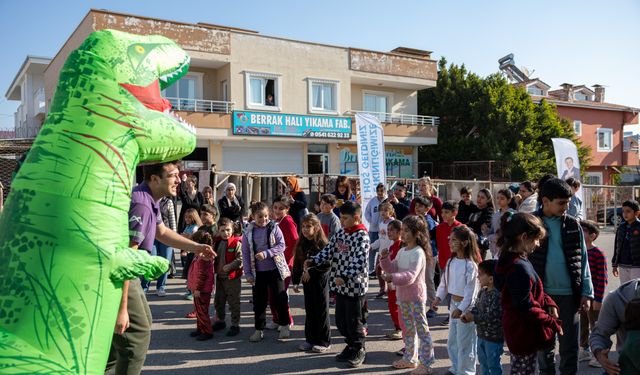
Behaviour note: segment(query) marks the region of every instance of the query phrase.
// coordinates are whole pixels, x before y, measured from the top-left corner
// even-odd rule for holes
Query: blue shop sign
[[[350,139],[352,134],[352,118],[346,117],[311,116],[263,112],[234,111],[233,116],[233,134],[238,135],[261,136],[277,136],[311,138]]]

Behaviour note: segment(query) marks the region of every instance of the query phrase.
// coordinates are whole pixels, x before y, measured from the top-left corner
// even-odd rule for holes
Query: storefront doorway
[[[308,144],[308,174],[324,174],[328,173],[329,165],[329,160],[328,145],[314,144]]]

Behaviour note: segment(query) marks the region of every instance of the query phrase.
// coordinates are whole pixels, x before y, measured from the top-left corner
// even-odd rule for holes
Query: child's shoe
[[[432,318],[436,317],[437,313],[433,310],[431,309],[426,313],[426,317],[431,319]]]
[[[428,367],[422,364],[421,363],[418,367],[413,370],[410,374],[413,375],[429,375],[433,373],[433,371],[431,367]]]
[[[213,334],[211,333],[201,333],[196,339],[196,340],[201,341],[205,341],[213,338]]]
[[[262,330],[257,330],[250,336],[249,341],[252,342],[258,342],[263,340],[264,335]]]
[[[311,350],[316,353],[323,353],[329,350],[331,347],[330,345],[326,346],[318,345],[314,345]]]
[[[341,362],[345,362],[350,358],[353,356],[354,350],[348,346],[345,346],[345,347],[342,352],[335,356],[336,361]]]
[[[404,359],[400,359],[393,362],[392,365],[395,369],[414,369],[418,367],[418,364]]]
[[[579,362],[588,361],[590,361],[593,357],[589,348],[581,348],[579,354],[578,358]]]
[[[386,336],[389,340],[400,340],[403,338],[401,330],[395,330],[393,331],[388,333]]]
[[[158,289],[157,292],[157,296],[160,297],[166,297],[166,291],[163,287],[162,289]]]
[[[218,320],[214,322],[214,323],[212,326],[212,330],[214,331],[218,331],[223,329],[226,328],[226,324],[224,321]]]
[[[198,330],[194,331],[193,330],[190,334],[191,337],[198,337],[202,332]]]
[[[349,366],[354,368],[358,367],[362,365],[366,357],[366,353],[364,348],[360,348],[359,350],[355,351],[354,352],[351,358],[349,358],[347,362],[348,362]]]
[[[288,339],[290,336],[290,327],[287,325],[283,326],[280,326],[279,331],[279,335],[278,339]]]
[[[198,316],[197,315],[196,311],[193,311],[185,315],[186,318],[190,319],[194,319]]]
[[[231,326],[229,330],[228,330],[226,335],[230,337],[236,336],[239,334],[240,330],[238,326]]]

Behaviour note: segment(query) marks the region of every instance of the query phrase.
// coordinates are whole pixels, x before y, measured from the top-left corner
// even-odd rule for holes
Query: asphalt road
[[[253,332],[253,315],[249,301],[251,292],[247,284],[243,285],[242,300],[241,333],[232,339],[218,332],[212,340],[200,342],[188,336],[195,328],[195,319],[186,319],[184,315],[192,310],[192,302],[184,299],[185,283],[183,279],[173,279],[169,282],[167,296],[163,298],[155,296],[154,284],[148,298],[154,318],[151,343],[143,373],[156,374],[242,374],[305,374],[372,373],[398,374],[410,372],[406,370],[394,370],[390,364],[399,357],[393,353],[403,347],[402,341],[388,341],[384,336],[392,327],[385,300],[373,299],[378,290],[377,281],[372,281],[369,293],[369,334],[367,338],[367,356],[362,368],[349,369],[345,364],[336,362],[333,357],[344,348],[344,342],[334,325],[332,330],[333,340],[332,350],[322,354],[306,354],[296,349],[304,340],[304,323],[303,296],[290,291],[290,298],[295,324],[291,331],[291,338],[281,342],[277,340],[277,331],[265,331],[265,339],[258,343],[249,343],[248,338]],[[437,360],[433,367],[435,374],[444,374],[450,365],[446,349],[447,328],[438,324],[445,318],[446,309],[441,308],[437,317],[429,320]],[[605,229],[596,243],[611,257],[613,249],[613,231]],[[579,374],[601,374],[602,370],[588,367],[586,362],[580,362]],[[510,358],[505,353],[502,357],[503,369],[508,374]],[[610,275],[608,291],[616,288],[620,283]],[[210,312],[213,316],[213,305]]]

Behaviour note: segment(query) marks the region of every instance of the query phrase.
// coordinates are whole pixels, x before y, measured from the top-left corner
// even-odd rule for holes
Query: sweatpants
[[[226,312],[226,305],[228,302],[231,318],[231,326],[239,327],[240,319],[240,314],[241,278],[239,277],[231,280],[227,278],[216,277],[216,288],[214,300],[214,307],[216,311],[216,319],[225,322]]]
[[[256,330],[264,330],[266,323],[266,310],[268,303],[269,291],[274,297],[273,299],[278,317],[276,323],[283,326],[290,324],[288,317],[288,308],[289,310],[288,298],[284,286],[284,282],[280,277],[278,269],[256,272],[254,286],[252,287],[254,319],[254,325]]]
[[[145,360],[150,341],[152,318],[150,310],[139,279],[134,279],[129,282],[127,305],[127,309],[129,316],[129,321],[130,325],[122,335],[114,334],[105,373],[115,368],[115,375],[135,375],[140,374],[142,368]]]
[[[197,330],[203,333],[212,334],[212,327],[209,312],[211,293],[207,293],[201,292],[200,297],[196,298],[195,295],[193,300],[196,313],[196,320]]]
[[[274,300],[273,300],[271,292],[269,290],[269,306],[272,316],[272,321],[276,323],[279,321],[278,312],[277,308],[276,308]],[[287,294],[287,302],[288,300],[288,293],[289,287],[291,280],[291,275],[284,280],[284,289]],[[294,323],[292,315],[290,311],[290,307],[288,307],[287,312],[287,316],[289,320],[289,325],[293,325]]]
[[[405,351],[403,359],[411,363],[417,352],[419,364],[430,367],[435,360],[433,344],[428,325],[426,315],[426,306],[424,302],[418,301],[413,302],[400,302],[399,307],[405,327],[404,334]],[[419,343],[416,348],[416,338]]]
[[[550,295],[557,305],[559,312],[559,317],[562,322],[563,336],[556,335],[559,345],[560,363],[559,367],[561,375],[573,375],[577,373],[578,364],[579,338],[579,320],[578,307],[572,295]],[[538,362],[540,374],[547,375],[553,375],[556,373],[555,368],[555,339],[553,344],[548,348],[538,352]]]
[[[470,323],[463,323],[458,319],[450,318],[448,339],[447,346],[448,353],[452,363],[449,371],[457,375],[474,375],[476,370],[477,345],[476,324],[472,322]],[[457,302],[452,299],[448,310],[453,311],[458,307],[461,302]]]
[[[330,331],[331,333],[329,314],[329,301],[328,272],[320,274],[314,273],[308,282],[303,284],[305,311],[306,311],[305,328],[305,336],[306,342],[313,345],[326,346],[330,345],[331,338]]]
[[[366,300],[366,296],[361,296],[353,297],[344,295],[337,293],[336,298],[335,315],[336,325],[341,335],[345,337],[345,341],[348,347],[358,350],[365,347],[365,339],[363,321],[364,304]]]

